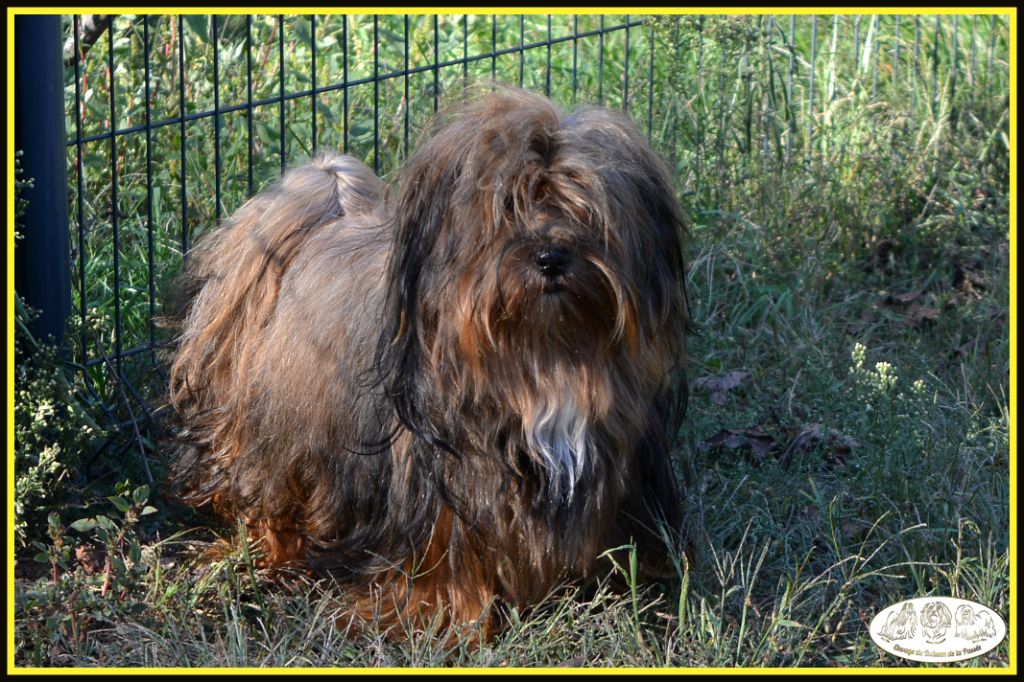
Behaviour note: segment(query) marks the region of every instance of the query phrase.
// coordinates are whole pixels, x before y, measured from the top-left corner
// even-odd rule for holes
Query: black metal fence
[[[628,107],[646,95],[647,131],[653,127],[654,42],[651,25],[631,16],[438,16],[434,15],[180,16],[117,16],[106,20],[108,28],[91,46],[82,40],[82,16],[67,17],[66,119],[74,281],[72,296],[77,321],[76,359],[113,422],[125,426],[151,419],[161,396],[158,350],[166,344],[159,325],[164,292],[194,239],[295,162],[326,146],[362,156],[380,174],[391,172],[409,152],[419,127],[467,83],[483,79],[509,82],[557,96],[568,106],[581,99]]]
[[[282,15],[66,16],[66,119],[71,215],[71,259],[74,265],[75,357],[91,390],[114,424],[137,427],[141,420],[152,420],[162,396],[159,350],[167,343],[159,324],[166,292],[192,242],[269,181],[325,144],[362,157],[379,173],[389,173],[409,153],[419,127],[466,83],[482,79],[509,82],[559,96],[568,105],[581,98],[630,107],[630,99],[646,95],[647,130],[653,122],[652,88],[654,59],[651,27],[631,16],[409,15]],[[646,68],[645,79],[633,75],[639,64]],[[88,22],[94,42],[82,30]]]
[[[91,391],[113,424],[136,427],[153,418],[163,394],[159,351],[167,341],[158,323],[170,285],[193,241],[285,169],[324,146],[362,156],[378,173],[388,174],[400,164],[430,116],[473,81],[497,80],[544,92],[562,104],[595,103],[627,109],[673,166],[692,204],[715,206],[721,186],[735,186],[759,172],[774,179],[814,157],[827,158],[844,139],[849,102],[894,112],[925,132],[956,126],[957,108],[1002,98],[1008,76],[1009,17],[995,15],[678,16],[582,15],[186,15],[171,16],[99,15],[63,17],[65,60],[63,91],[72,283],[73,353]]]

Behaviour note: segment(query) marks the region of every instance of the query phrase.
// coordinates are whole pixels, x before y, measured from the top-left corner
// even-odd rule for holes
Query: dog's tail
[[[246,375],[254,348],[253,331],[265,325],[273,313],[283,276],[309,237],[320,230],[336,228],[340,217],[378,212],[386,186],[363,163],[350,156],[324,154],[287,173],[278,183],[250,199],[222,226],[205,238],[189,253],[179,292],[183,299],[170,321],[177,336],[170,369],[170,400],[176,437],[181,446],[176,465],[180,490],[192,491],[183,498],[193,503],[207,502],[202,489],[210,492],[218,486],[214,470],[244,449],[244,435],[229,432],[246,421],[234,413],[248,406]],[[218,453],[207,453],[210,443],[218,443]]]

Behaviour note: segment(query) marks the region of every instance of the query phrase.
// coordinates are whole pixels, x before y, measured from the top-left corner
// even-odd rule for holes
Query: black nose
[[[569,254],[568,250],[560,247],[548,246],[540,250],[536,255],[535,262],[540,271],[545,277],[554,278],[564,274],[569,262]]]

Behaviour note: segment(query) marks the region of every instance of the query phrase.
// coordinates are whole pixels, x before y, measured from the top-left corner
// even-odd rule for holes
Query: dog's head
[[[681,240],[683,218],[667,171],[626,114],[592,107],[564,115],[543,97],[516,90],[484,94],[441,117],[402,171],[395,210],[395,240],[388,272],[387,327],[380,343],[390,392],[400,420],[418,434],[449,449],[501,447],[524,450],[549,472],[552,485],[568,484],[567,492],[582,474],[596,431],[627,441],[646,425],[653,398],[666,388],[670,372],[682,362],[686,308]]]

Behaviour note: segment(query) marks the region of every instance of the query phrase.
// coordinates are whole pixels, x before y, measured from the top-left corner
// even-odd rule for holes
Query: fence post
[[[40,315],[29,328],[40,340],[51,336],[58,342],[63,340],[65,323],[71,306],[67,191],[66,187],[61,16],[56,15],[17,15],[15,21],[15,148],[23,151],[22,164],[24,178],[33,180],[33,186],[25,190],[24,197],[28,202],[21,231],[23,235],[15,250],[15,288],[28,305],[39,310]]]

